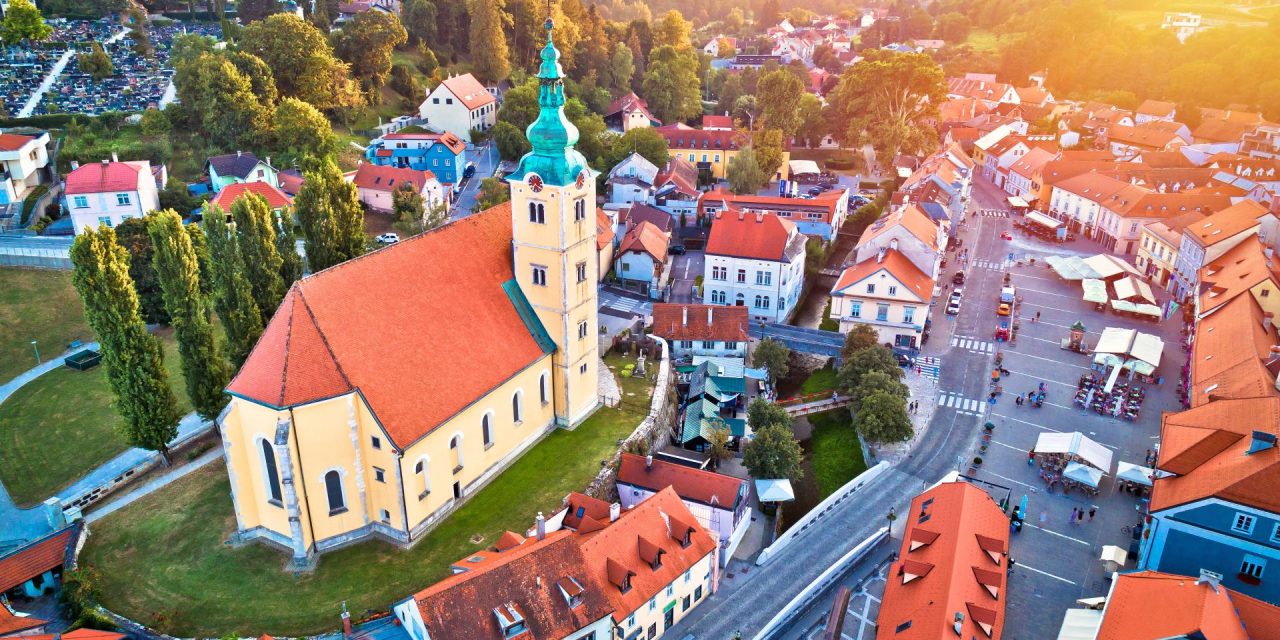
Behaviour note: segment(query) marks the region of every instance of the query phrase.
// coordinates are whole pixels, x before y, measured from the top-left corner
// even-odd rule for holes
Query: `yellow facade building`
[[[685,159],[709,179],[720,180],[727,179],[727,168],[730,162],[744,147],[749,145],[748,133],[723,128],[695,129],[680,123],[655,128],[667,140],[669,157]],[[789,179],[790,143],[784,142],[781,164],[776,173],[768,178],[772,181]]]
[[[512,201],[302,279],[291,288],[247,361],[227,389],[233,399],[219,418],[240,540],[263,540],[291,550],[293,567],[308,567],[320,552],[373,537],[409,546],[552,429],[576,427],[598,407],[598,345],[595,177],[574,146],[579,134],[563,115],[564,93],[558,53],[548,40],[540,73],[540,117],[527,129],[533,148],[510,177]]]

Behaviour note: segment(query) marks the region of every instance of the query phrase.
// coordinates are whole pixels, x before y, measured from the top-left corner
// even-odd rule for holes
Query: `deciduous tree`
[[[475,210],[479,211],[483,211],[508,201],[510,200],[510,192],[508,187],[496,178],[489,177],[482,180],[476,197]]]
[[[748,145],[738,152],[730,159],[726,168],[726,177],[732,191],[736,194],[753,194],[759,191],[767,182],[766,175],[761,171],[755,150]]]
[[[888,348],[880,345],[876,345],[859,350],[846,359],[838,372],[838,381],[841,388],[849,392],[858,386],[862,377],[870,371],[879,371],[896,380],[902,376],[902,369],[898,366],[896,358]]]
[[[754,438],[747,443],[743,452],[743,464],[755,479],[780,479],[797,480],[802,477],[803,450],[790,429],[774,425],[769,425],[762,429],[755,429]]]
[[[136,217],[125,220],[115,228],[116,243],[125,249],[129,258],[129,274],[138,295],[140,312],[144,321],[149,324],[167,324],[169,320],[162,296],[162,291],[152,264],[153,250],[145,219]]]
[[[624,42],[615,42],[605,76],[606,86],[619,94],[630,90],[636,69],[634,61],[634,56],[630,48]]]
[[[209,315],[208,301],[200,286],[199,258],[179,214],[165,209],[147,217],[147,227],[154,249],[153,262],[163,293],[165,307],[171,317],[180,356],[186,391],[196,412],[207,420],[216,417],[229,400],[223,391],[231,376],[231,370],[217,345]]]
[[[677,49],[669,45],[662,45],[651,52],[642,84],[642,91],[654,115],[665,122],[671,123],[692,118],[701,113],[701,82],[697,72],[698,64],[696,54],[690,49]]]
[[[95,81],[99,81],[114,74],[114,67],[110,59],[99,42],[92,42],[90,52],[81,53],[76,56],[76,64],[82,72],[90,75]]]
[[[245,268],[244,273],[250,283],[255,303],[262,318],[271,318],[285,293],[281,273],[282,259],[277,251],[275,218],[266,200],[257,194],[250,194],[239,198],[231,206],[231,216],[235,226],[234,233]]]
[[[159,452],[168,465],[168,444],[176,435],[180,416],[164,365],[160,343],[147,330],[139,311],[138,298],[128,273],[129,258],[125,249],[117,244],[114,231],[104,226],[96,230],[88,229],[77,235],[70,249],[74,283],[83,301],[86,319],[100,340],[102,360],[115,400],[115,407],[124,419],[123,434],[129,445]]]
[[[880,443],[902,442],[910,439],[913,433],[911,422],[906,410],[904,398],[884,391],[875,391],[862,400],[860,409],[854,415],[853,426],[861,436],[873,442]]]
[[[324,34],[313,25],[292,14],[279,13],[253,23],[244,28],[240,44],[242,50],[258,57],[272,70],[277,88],[283,96],[298,98],[324,111],[360,106],[362,99],[356,82],[352,79],[348,65],[334,56],[332,48]]]
[[[665,137],[653,128],[647,127],[634,128],[620,136],[614,138],[611,145],[611,149],[606,164],[606,171],[625,159],[632,153],[637,153],[661,169],[668,162],[669,156],[668,144]]]
[[[275,148],[286,154],[290,153],[303,157],[327,157],[337,150],[338,140],[329,121],[317,108],[306,102],[295,98],[285,98],[275,107],[272,119]]]
[[[909,396],[909,391],[905,384],[881,371],[873,370],[862,375],[857,384],[853,388],[844,390],[851,398],[851,403],[855,412],[862,408],[864,400],[873,394],[880,393],[886,393],[904,400]]]
[[[880,158],[891,158],[901,152],[915,154],[934,149],[937,145],[937,134],[934,124],[938,119],[938,107],[945,99],[945,84],[941,68],[926,54],[900,54],[882,50],[874,50],[867,53],[864,59],[845,71],[830,100],[836,121],[845,125],[835,133],[844,145],[857,146],[870,141]]]
[[[470,19],[470,37],[473,71],[482,82],[496,82],[506,79],[510,73],[510,67],[508,47],[504,30],[506,26],[502,0],[466,0],[467,13]]]
[[[762,129],[754,134],[752,145],[756,159],[766,184],[773,179],[783,164],[784,158],[784,137],[782,132],[776,129]]]
[[[862,323],[856,323],[845,335],[841,353],[842,361],[851,360],[854,354],[862,350],[879,344],[879,336],[875,329],[870,325]]]
[[[393,14],[381,11],[366,11],[360,13],[333,35],[335,53],[343,60],[350,64],[352,74],[371,96],[385,84],[392,67],[393,50],[407,42],[407,34],[399,19]]]
[[[767,338],[758,342],[752,354],[752,362],[755,367],[767,369],[771,382],[776,383],[787,376],[789,370],[788,362],[790,355],[790,350],[781,342],[771,338]]]
[[[531,150],[531,145],[523,132],[506,120],[499,120],[490,133],[502,158],[508,160],[518,159]]]
[[[343,179],[340,169],[329,159],[318,163],[314,169],[304,172],[304,183],[294,203],[296,215],[302,228],[305,241],[307,260],[312,272],[317,272],[363,254],[367,244],[363,230],[363,210],[356,187]]]
[[[405,0],[402,5],[401,12],[401,20],[411,42],[416,43],[434,43],[437,35],[437,10],[433,0]]]
[[[52,27],[46,23],[39,9],[29,0],[12,0],[8,4],[8,8],[0,25],[0,38],[6,45],[15,46],[25,42],[40,42],[48,39],[52,33]]]
[[[281,224],[276,233],[277,251],[281,258],[281,266],[280,270],[283,289],[287,291],[303,274],[303,267],[302,258],[297,249],[297,238],[292,220],[292,213],[286,209],[281,216]]]
[[[787,137],[794,136],[801,124],[799,117],[799,97],[805,94],[804,83],[793,74],[783,69],[778,69],[762,76],[759,81],[756,95],[761,111],[762,126],[779,130]]]
[[[768,426],[780,426],[788,429],[792,428],[792,420],[789,414],[780,406],[761,397],[756,397],[748,407],[748,421],[754,430]]]

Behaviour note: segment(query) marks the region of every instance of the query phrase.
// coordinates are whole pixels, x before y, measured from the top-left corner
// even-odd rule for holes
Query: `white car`
[[[959,295],[952,294],[945,312],[948,315],[959,315],[961,304],[961,299]]]
[[[397,233],[384,233],[376,237],[376,242],[380,244],[391,244],[399,242],[400,239]]]

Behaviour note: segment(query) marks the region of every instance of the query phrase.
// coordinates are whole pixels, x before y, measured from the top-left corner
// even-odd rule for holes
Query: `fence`
[[[889,469],[891,465],[886,462],[881,462],[851,480],[816,506],[790,528],[775,540],[771,545],[760,552],[756,562],[757,566],[763,566],[793,541],[795,537],[820,520],[825,516],[836,506],[865,486]]]
[[[25,267],[67,270],[73,269],[69,255],[70,242],[64,244],[59,243],[46,247],[23,245],[12,245],[0,244],[0,266]]]
[[[807,586],[768,622],[762,630],[755,635],[753,640],[767,640],[777,631],[788,628],[791,618],[809,605],[816,596],[822,593],[842,576],[844,570],[867,555],[875,546],[888,537],[889,533],[888,528],[881,528],[857,545],[828,568],[816,579]]]

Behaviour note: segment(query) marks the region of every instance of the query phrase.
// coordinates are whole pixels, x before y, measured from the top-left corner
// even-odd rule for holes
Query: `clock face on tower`
[[[541,177],[536,174],[531,174],[528,178],[528,183],[533,192],[537,193],[542,191],[544,187],[544,183]]]
[[[576,182],[577,189],[582,189],[586,183],[587,175],[585,170],[578,175]]]

